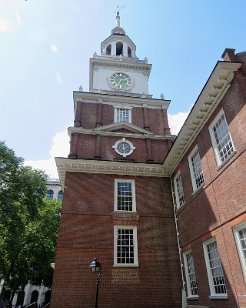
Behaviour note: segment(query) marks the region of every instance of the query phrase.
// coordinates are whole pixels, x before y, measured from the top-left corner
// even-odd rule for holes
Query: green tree
[[[46,183],[47,177],[42,171],[33,169],[23,165],[23,159],[16,156],[13,150],[9,149],[3,142],[0,142],[0,278],[4,278],[4,289],[10,289],[14,291],[23,289],[28,281],[39,284],[43,281],[47,285],[51,285],[52,273],[52,269],[49,263],[54,262],[55,247],[57,236],[57,231],[59,220],[60,202],[53,200],[44,200],[46,193]]]

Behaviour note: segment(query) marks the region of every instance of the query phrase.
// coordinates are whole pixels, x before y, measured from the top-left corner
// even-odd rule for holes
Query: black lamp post
[[[91,262],[89,267],[90,267],[92,272],[97,272],[98,274],[97,279],[96,296],[95,308],[98,308],[98,299],[99,285],[100,281],[99,280],[101,273],[101,263],[97,261],[96,257],[92,262]]]

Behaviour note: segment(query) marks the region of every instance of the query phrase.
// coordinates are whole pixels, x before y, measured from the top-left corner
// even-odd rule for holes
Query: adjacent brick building
[[[192,307],[219,307],[223,308],[240,307],[246,307],[246,290],[245,286],[246,272],[246,198],[245,194],[246,172],[246,159],[245,155],[246,141],[245,131],[246,127],[246,52],[235,54],[233,49],[226,49],[223,55],[225,60],[217,63],[188,117],[163,165],[171,172],[173,188],[176,196],[175,201],[181,251],[183,259],[188,304]]]
[[[245,268],[246,224],[244,184],[245,180],[245,112],[246,89],[245,78],[246,52],[235,55],[233,50],[227,49],[224,54],[225,61],[218,62],[191,111],[176,140],[170,133],[167,116],[168,101],[163,98],[155,100],[148,92],[148,78],[152,66],[145,60],[139,60],[136,56],[136,47],[120,26],[120,18],[117,12],[117,24],[109,37],[101,43],[101,55],[95,55],[90,61],[90,92],[74,91],[74,105],[75,117],[74,126],[68,129],[71,141],[69,158],[56,158],[60,179],[64,189],[64,195],[57,249],[51,307],[92,307],[95,301],[96,277],[90,270],[89,266],[94,257],[102,263],[99,293],[100,307],[120,308],[177,307],[245,307]],[[182,297],[184,289],[187,293],[188,304]]]

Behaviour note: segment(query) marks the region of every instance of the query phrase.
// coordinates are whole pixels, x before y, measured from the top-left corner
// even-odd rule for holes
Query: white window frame
[[[135,226],[115,225],[114,228],[114,267],[137,267],[139,266],[138,257],[138,250],[137,231],[137,227]],[[119,229],[124,230],[133,230],[133,235],[134,259],[134,263],[118,263],[117,260],[117,250],[118,246],[117,243],[118,235],[118,231]]]
[[[201,188],[204,184],[205,181],[203,171],[201,164],[201,160],[199,150],[197,145],[196,145],[189,155],[188,158],[189,167],[190,171],[191,179],[192,183],[193,191],[194,192]],[[201,172],[200,177],[202,174],[203,180],[203,181],[198,187],[197,185],[194,171],[192,163],[192,158],[194,155],[197,150],[198,152],[200,162],[200,166]]]
[[[183,187],[181,175],[181,173],[182,172],[178,171],[173,180],[174,182],[174,186],[175,196],[177,208],[178,209],[185,204],[184,192]],[[180,192],[181,192],[183,200],[183,203],[180,202]],[[178,178],[180,179],[179,183],[179,187],[180,189],[178,190],[177,180]]]
[[[228,297],[226,284],[225,280],[225,276],[223,272],[223,269],[220,256],[219,253],[217,242],[215,238],[211,238],[211,239],[203,243],[204,254],[207,272],[209,285],[210,291],[210,298],[213,299],[227,299]],[[219,257],[220,267],[223,275],[224,283],[224,284],[226,291],[225,293],[216,293],[215,286],[212,274],[212,269],[210,265],[211,265],[208,254],[207,246],[214,243],[216,243],[217,251]]]
[[[128,123],[132,123],[132,107],[118,106],[114,106],[114,123],[118,123],[123,122]],[[128,113],[128,119],[129,117],[128,121],[126,121],[118,120],[118,110],[121,109],[122,109],[127,111]]]
[[[225,162],[235,153],[235,148],[232,139],[229,129],[229,127],[223,109],[217,114],[217,115],[211,124],[210,123],[209,130],[213,148],[214,150],[217,166],[219,166]],[[215,126],[221,118],[223,115],[224,117],[224,124],[227,130],[227,132],[224,136],[223,139],[229,138],[226,144],[227,146],[230,142],[231,145],[230,150],[228,155],[227,153],[227,157],[222,160],[222,155],[221,157],[217,142],[216,141],[214,129]],[[225,149],[225,146],[222,148]]]
[[[189,250],[183,253],[184,264],[185,272],[187,287],[187,297],[190,298],[198,298],[198,294],[194,295],[193,296],[192,292],[191,283],[193,282],[190,279],[191,274],[193,274],[195,278],[194,282],[195,280],[196,285],[196,289],[198,289],[197,284],[195,268],[193,254],[192,255],[192,250]],[[187,255],[189,255],[189,253],[192,257],[193,265],[193,273],[190,273],[189,270],[187,260]],[[198,290],[197,291],[198,293]]]
[[[114,184],[114,211],[121,212],[136,212],[136,203],[135,186],[135,180],[121,179],[115,179]],[[118,207],[118,183],[131,183],[132,193],[132,210],[119,210]]]
[[[240,261],[243,274],[245,282],[246,285],[246,256],[245,258],[241,242],[239,235],[239,233],[242,229],[246,229],[246,222],[244,222],[234,227],[233,230],[237,247]]]

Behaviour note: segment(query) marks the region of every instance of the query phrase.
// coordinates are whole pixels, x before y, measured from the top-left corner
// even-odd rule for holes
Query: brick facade
[[[126,91],[109,91],[110,82],[103,80],[106,89],[93,89],[91,81],[90,92],[74,92],[75,115],[74,126],[68,129],[71,139],[69,159],[57,158],[58,169],[64,189],[64,195],[56,256],[56,261],[51,302],[51,308],[89,308],[95,304],[96,275],[90,272],[89,264],[95,257],[102,263],[102,269],[99,293],[100,308],[178,308],[183,307],[246,308],[245,279],[243,272],[244,261],[240,260],[235,238],[234,227],[246,221],[246,199],[244,190],[246,179],[245,135],[246,127],[246,52],[235,55],[234,49],[226,49],[223,55],[225,61],[220,61],[216,65],[175,141],[170,134],[167,116],[167,109],[169,102],[163,99],[155,99],[143,92],[137,94]],[[235,151],[219,166],[216,161],[209,128],[217,114],[223,110],[232,139]],[[114,226],[134,228],[137,232],[137,246],[134,238],[134,249],[137,247],[138,262],[124,265],[116,263]],[[105,67],[105,72],[101,71],[101,79],[108,74],[110,60],[115,71],[126,70],[137,78],[142,70],[144,78],[150,73],[150,65],[143,61],[102,54],[91,60],[90,81],[93,77],[94,61]],[[206,242],[212,238],[216,239],[218,253],[220,257],[222,271],[217,260],[217,270],[224,273],[218,282],[226,286],[226,292],[217,291],[212,294],[205,260]],[[136,200],[136,210],[124,211],[115,208],[115,179],[133,180],[135,184]],[[192,252],[198,293],[188,297],[185,304],[184,287],[188,293],[189,280],[184,281],[186,264],[182,258],[184,252]],[[204,181],[200,188],[194,191],[188,159],[196,145],[199,151]],[[133,153],[124,156],[115,151],[113,145],[123,137],[134,146]],[[181,176],[185,202],[180,207],[174,202],[177,183],[173,180],[178,171]],[[131,121],[117,123],[114,116],[115,108],[131,108]],[[112,30],[112,34],[103,44],[116,40],[119,34],[123,37],[125,33],[122,28],[117,27]],[[133,44],[125,36],[125,43]],[[184,269],[182,277],[180,267]]]
[[[242,66],[241,70],[236,73],[229,89],[183,157],[172,174],[175,175],[179,170],[182,177],[185,204],[178,209],[177,214],[180,237],[180,242],[182,253],[192,249],[192,256],[193,254],[196,277],[198,288],[198,298],[188,300],[189,305],[221,308],[242,307],[246,307],[245,290],[245,283],[234,236],[233,228],[241,223],[246,221],[246,203],[245,190],[246,174],[245,170],[246,162],[246,156],[245,152],[246,146],[245,130],[246,128],[245,119],[246,117],[245,94],[243,90],[246,86],[245,71]],[[203,243],[207,240],[214,237],[216,240],[226,283],[228,299],[209,299],[210,293],[207,273],[204,256]],[[221,109],[223,109],[229,128],[235,149],[235,153],[219,167],[217,165],[209,131],[209,126]],[[192,189],[191,179],[188,161],[188,156],[196,144],[198,146],[204,178],[204,185],[194,193]],[[237,57],[234,61],[244,60],[246,64],[246,55]]]

